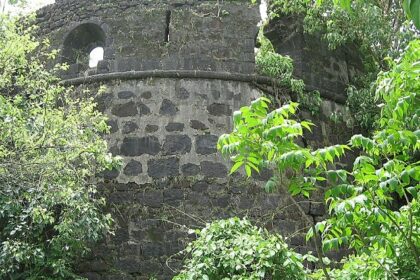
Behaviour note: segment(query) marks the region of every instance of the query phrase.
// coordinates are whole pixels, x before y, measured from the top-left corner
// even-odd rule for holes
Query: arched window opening
[[[64,42],[62,56],[63,60],[62,61],[70,65],[75,64],[79,64],[78,71],[83,71],[89,68],[96,67],[99,61],[104,59],[104,49],[106,36],[104,32],[99,25],[91,23],[86,23],[78,26],[69,33]]]
[[[104,51],[103,47],[96,47],[90,52],[89,59],[89,67],[92,68],[97,67],[99,61],[103,60],[104,56]]]

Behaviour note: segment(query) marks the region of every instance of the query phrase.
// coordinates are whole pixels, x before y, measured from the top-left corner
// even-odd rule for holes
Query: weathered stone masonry
[[[183,257],[176,255],[193,236],[189,236],[186,227],[197,228],[212,220],[234,216],[247,216],[261,225],[289,236],[288,242],[300,252],[308,251],[311,246],[304,242],[303,231],[295,232],[308,226],[302,215],[317,219],[326,214],[322,204],[299,200],[300,209],[294,205],[286,190],[282,189],[277,194],[262,193],[261,186],[270,176],[269,171],[247,181],[240,175],[228,176],[229,162],[221,158],[215,148],[218,137],[232,129],[231,113],[263,94],[254,85],[258,83],[271,84],[270,78],[255,76],[254,47],[260,18],[258,8],[247,3],[224,1],[222,17],[217,15],[216,1],[194,0],[85,0],[79,1],[57,0],[55,4],[37,11],[41,37],[49,37],[53,47],[61,49],[61,61],[70,63],[70,70],[62,75],[70,85],[96,90],[100,85],[106,85],[106,92],[96,96],[99,109],[108,115],[111,132],[106,138],[112,153],[123,157],[123,168],[102,174],[100,189],[116,222],[115,234],[94,248],[90,257],[79,265],[80,274],[91,279],[170,279]],[[339,134],[328,122],[328,114],[342,106],[326,99],[315,135],[308,135],[309,145],[327,144]],[[99,46],[105,49],[104,60],[91,70],[87,65],[89,51]],[[330,95],[335,100],[342,100],[342,96]]]
[[[55,4],[38,11],[38,23],[41,27],[42,33],[48,35],[54,47],[61,48],[66,57],[65,61],[72,65],[69,76],[74,76],[83,66],[76,63],[76,58],[69,49],[75,48],[87,53],[92,46],[99,45],[105,48],[105,58],[98,68],[98,72],[116,72],[134,70],[153,70],[157,69],[176,70],[182,69],[191,70],[223,71],[243,73],[254,73],[254,50],[257,28],[256,24],[259,20],[258,8],[239,3],[225,4],[223,9],[230,14],[220,18],[215,16],[217,12],[216,1],[194,0],[143,0],[139,1],[129,0],[119,1],[101,0],[64,1],[60,0]],[[69,36],[74,40],[66,41]]]

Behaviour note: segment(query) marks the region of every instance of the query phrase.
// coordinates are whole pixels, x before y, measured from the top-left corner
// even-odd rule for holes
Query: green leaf
[[[408,18],[411,18],[411,7],[410,9],[411,4],[411,0],[404,0],[402,6],[403,4],[403,8]]]
[[[315,228],[318,232],[323,233],[325,229],[326,225],[326,221],[322,221],[324,222],[318,222],[315,226]]]
[[[241,121],[242,117],[242,112],[240,111],[235,111],[233,115],[233,119],[235,126],[239,125]]]
[[[252,174],[251,167],[249,165],[245,165],[246,176],[247,175],[249,178]]]
[[[411,178],[412,177],[414,180],[419,181],[420,181],[420,166],[417,166],[412,168],[407,171]]]
[[[264,188],[267,193],[272,193],[277,187],[277,178],[275,177],[271,178],[270,179],[267,183],[266,183]]]
[[[232,174],[240,168],[244,163],[243,161],[239,161],[235,163],[232,167],[230,171],[230,174]]]
[[[305,121],[302,121],[301,123],[302,127],[303,127],[310,131],[311,132],[312,132],[311,127],[311,126],[315,125],[313,123]]]
[[[420,29],[420,0],[410,0],[412,1],[405,0],[403,3],[403,7],[408,17],[412,19],[415,26],[419,29]]]

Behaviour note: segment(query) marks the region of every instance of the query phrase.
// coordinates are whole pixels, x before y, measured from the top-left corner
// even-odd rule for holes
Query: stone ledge
[[[206,79],[244,82],[249,83],[266,85],[270,86],[281,87],[280,83],[278,80],[265,76],[253,74],[247,74],[224,72],[193,70],[152,70],[150,71],[131,71],[97,74],[85,77],[81,77],[63,80],[62,83],[65,85],[76,85],[92,83],[114,80],[129,80],[153,78],[187,79]],[[340,95],[324,92],[321,96],[341,104],[345,104],[346,98]]]

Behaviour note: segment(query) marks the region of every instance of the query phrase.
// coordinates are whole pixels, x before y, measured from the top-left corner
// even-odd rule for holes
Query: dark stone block
[[[145,129],[146,133],[151,133],[155,132],[160,128],[156,125],[146,125]]]
[[[174,103],[167,99],[164,99],[161,105],[159,113],[162,115],[168,116],[172,116],[176,115],[176,114],[179,110]]]
[[[115,262],[115,268],[116,268],[128,273],[138,273],[142,271],[142,268],[139,261],[135,259],[131,258],[127,259],[120,259]]]
[[[166,242],[165,245],[164,249],[167,255],[173,255],[178,253],[184,249],[184,247],[181,242]]]
[[[154,208],[158,208],[162,206],[163,200],[163,196],[162,191],[154,190],[148,190],[138,196],[141,204],[146,206]]]
[[[230,200],[229,196],[225,195],[226,196],[221,196],[216,198],[212,200],[212,205],[217,207],[226,208],[229,204],[229,200]]]
[[[209,185],[208,183],[203,181],[198,181],[200,182],[196,182],[193,186],[192,184],[192,189],[193,191],[202,192],[206,191],[208,189]]]
[[[200,121],[196,120],[191,120],[190,123],[190,127],[197,130],[205,130],[209,129],[205,124]]]
[[[108,270],[109,266],[105,261],[101,260],[93,260],[89,262],[89,266],[90,266],[92,272],[106,272]]]
[[[163,247],[161,244],[157,243],[147,243],[142,245],[142,255],[146,257],[147,258],[154,257],[158,257],[164,255],[165,251],[164,253]]]
[[[220,91],[216,90],[212,90],[211,93],[214,99],[216,99],[216,100],[220,98]]]
[[[128,99],[133,97],[134,95],[134,93],[130,91],[122,91],[118,93],[118,98],[123,99]]]
[[[224,97],[226,100],[230,100],[234,99],[234,92],[230,91],[228,91],[224,93]]]
[[[159,69],[160,67],[160,61],[156,59],[149,59],[142,62],[142,70],[150,70]]]
[[[156,272],[162,271],[163,267],[162,268],[162,264],[157,261],[153,260],[149,260],[145,261],[142,261],[140,265],[142,269],[142,274],[147,275],[156,275]],[[165,278],[160,278],[163,279],[170,279],[173,277],[163,277]],[[142,279],[152,279],[148,277],[144,278],[139,278]]]
[[[210,202],[210,200],[208,196],[207,195],[200,192],[193,192],[189,194],[188,195],[187,201],[192,204],[196,206],[199,206],[206,207],[206,209],[208,209]]]
[[[215,162],[206,161],[202,161],[200,165],[202,174],[208,177],[223,178],[227,176],[227,171],[228,173],[227,167],[223,164]]]
[[[141,247],[140,245],[135,243],[130,240],[129,242],[126,242],[122,244],[119,244],[118,252],[119,256],[127,257],[129,256],[131,257],[135,257],[140,256],[141,252]],[[130,233],[130,237],[134,236],[133,235],[132,233],[136,231],[131,231]]]
[[[99,61],[97,66],[96,71],[98,74],[108,73],[110,69],[110,62],[106,60],[102,60],[100,61]]]
[[[311,213],[310,212],[310,208],[311,202],[307,201],[297,201],[298,204],[301,209],[307,214]]]
[[[111,106],[113,98],[113,94],[111,93],[101,93],[103,94],[99,94],[95,99],[97,106],[98,111],[102,112],[106,112],[104,111]]]
[[[126,122],[123,127],[122,132],[125,134],[131,133],[138,129],[139,128],[137,124],[133,122],[129,121],[130,122]]]
[[[272,176],[273,178],[273,171],[269,169],[266,168],[262,168],[260,171],[260,173],[253,172],[252,177],[257,180],[262,181],[268,181]]]
[[[114,156],[115,156],[119,155],[120,151],[117,145],[115,145],[109,148],[109,152]]]
[[[110,133],[114,133],[118,131],[118,124],[117,120],[108,120],[108,122],[107,123],[109,127],[110,125]]]
[[[164,202],[172,205],[174,202],[178,202],[184,199],[184,194],[183,190],[179,189],[172,189],[172,188],[164,191]]]
[[[305,236],[303,235],[297,235],[293,236],[290,240],[290,245],[295,246],[304,246],[306,245]]]
[[[100,275],[100,274],[92,272],[87,272],[80,275],[81,276],[89,280],[100,280],[102,279]]]
[[[149,107],[148,107],[144,104],[140,102],[137,103],[139,114],[140,116],[147,115],[149,115],[151,112]]]
[[[191,139],[186,135],[167,135],[163,146],[164,155],[186,154],[186,153],[190,152],[192,143],[191,144]]]
[[[130,236],[132,238],[137,241],[142,241],[147,237],[147,233],[143,230],[138,230],[134,231],[135,230],[131,231]],[[127,252],[124,253],[127,254]]]
[[[311,215],[318,216],[322,216],[326,213],[325,210],[325,205],[322,203],[311,203],[310,207],[310,211],[309,211]]]
[[[106,276],[101,278],[101,280],[135,280],[133,276],[121,273],[113,272],[108,272]]]
[[[125,191],[115,191],[110,194],[108,199],[106,200],[110,203],[119,204],[126,204],[132,202],[133,198],[133,194],[131,192]]]
[[[184,124],[182,123],[170,123],[165,127],[166,131],[170,132],[179,131],[183,131],[184,128]]]
[[[136,137],[125,137],[121,146],[121,154],[125,156],[139,156],[143,154],[155,155],[160,152],[161,148],[158,138],[154,136],[147,136],[142,138]]]
[[[276,221],[274,226],[280,229],[280,231],[283,236],[286,235],[294,233],[296,230],[296,222],[294,221],[285,220]]]
[[[115,244],[120,244],[125,242],[129,240],[129,236],[128,229],[126,225],[122,225],[122,226],[116,229],[115,232],[114,236],[112,238],[112,242],[117,243]]]
[[[272,195],[267,195],[263,197],[260,204],[265,206],[263,207],[268,210],[274,210],[279,207],[279,202],[280,200],[278,196]]]
[[[179,174],[179,159],[175,157],[170,157],[172,158],[162,159],[153,159],[148,161],[148,175],[153,178],[162,178],[172,176],[178,176]]]
[[[132,160],[125,166],[124,171],[123,171],[125,175],[130,176],[134,176],[138,175],[142,173],[142,165],[140,162],[133,160]]]
[[[179,229],[176,229],[166,232],[166,236],[168,240],[177,241],[186,237],[186,233],[183,231],[179,231]]]
[[[190,95],[190,93],[184,88],[180,88],[178,92],[176,93],[176,97],[180,99],[188,99]]]
[[[201,135],[196,137],[196,152],[199,154],[203,155],[212,154],[217,152],[217,145],[218,137],[214,135]]]
[[[165,238],[165,232],[162,227],[162,225],[158,225],[160,226],[149,228],[147,231],[147,238],[153,242],[163,242]]]
[[[145,91],[147,92],[143,92],[141,95],[142,98],[146,99],[150,99],[152,95],[153,94],[149,91]]]
[[[241,209],[251,209],[253,206],[253,199],[245,197],[241,197],[239,201],[238,206]]]
[[[120,104],[114,105],[114,107],[112,109],[112,114],[119,117],[124,117],[133,116],[137,115],[138,112],[136,104],[134,102],[130,101],[130,102],[124,104]]]
[[[212,115],[217,116],[230,116],[232,113],[232,111],[229,105],[226,104],[214,103],[207,107],[208,112]]]
[[[181,167],[182,174],[186,176],[193,176],[197,175],[200,171],[200,166],[193,164],[189,163],[184,165]]]
[[[100,175],[98,175],[106,180],[112,180],[117,178],[119,174],[119,170],[118,170],[114,168],[115,169],[110,170],[106,170],[102,171]]]

